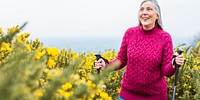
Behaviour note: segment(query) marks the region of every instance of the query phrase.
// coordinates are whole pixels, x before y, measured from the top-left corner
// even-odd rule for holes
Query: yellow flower
[[[53,68],[56,64],[56,63],[53,59],[49,58],[48,61],[48,66],[49,68]]]
[[[44,79],[40,79],[39,81],[40,83],[44,83],[46,81]]]
[[[29,44],[25,44],[26,49],[29,51],[31,51],[31,48]]]
[[[96,85],[89,80],[88,79],[87,85],[88,83],[88,89],[89,91],[93,89],[93,87],[94,89]]]
[[[34,91],[34,93],[36,97],[37,100],[39,100],[39,97],[43,96],[43,92],[42,91],[37,89],[37,90]]]
[[[175,51],[178,51],[179,49],[179,47],[177,47],[176,46]]]
[[[64,91],[62,89],[58,89],[57,92],[62,95],[64,95]]]
[[[198,47],[200,47],[200,40],[198,43]]]
[[[191,77],[192,76],[186,75],[186,77],[190,79]]]
[[[115,76],[119,78],[120,77],[118,71],[117,73],[116,71]]]
[[[83,69],[79,69],[78,72],[81,73],[82,76],[86,76],[86,71]]]
[[[12,50],[9,44],[4,42],[2,42],[1,47],[1,51],[7,51],[11,52]]]
[[[98,89],[97,89],[95,93],[96,95],[100,95],[102,92],[102,90]]]
[[[187,66],[188,70],[190,70],[190,66]]]
[[[116,89],[118,93],[120,92],[120,88],[119,87]]]
[[[18,36],[17,39],[18,42],[26,42],[28,37],[29,37],[30,34],[27,32],[25,32],[25,33]]]
[[[9,33],[13,30],[11,28],[7,28],[7,33]]]
[[[83,83],[86,82],[86,78],[82,77],[81,79],[81,83],[82,81]]]
[[[8,34],[12,32],[19,33],[20,31],[17,25],[16,27],[8,28],[7,31]]]
[[[64,96],[66,99],[70,97],[70,93],[68,92],[64,92],[63,96]]]
[[[78,58],[80,56],[75,52],[73,52],[73,55],[72,60],[74,60]]]
[[[93,100],[94,96],[95,98],[95,93],[91,93],[89,98],[92,100]]]
[[[2,28],[0,28],[0,35],[4,34],[4,31],[3,33]]]
[[[196,70],[198,70],[198,67],[199,66],[195,65],[192,67]]]
[[[186,87],[187,85],[185,82],[183,86]]]
[[[103,91],[100,95],[100,97],[104,99],[105,100],[112,100],[112,98],[108,96],[108,94],[104,92]]]
[[[39,59],[45,54],[45,51],[40,51],[42,52],[39,52],[35,55],[36,59],[40,60]]]
[[[82,67],[85,69],[92,69],[93,66],[89,65],[86,65],[86,64]]]
[[[57,61],[59,54],[59,50],[56,48],[48,48],[47,46],[46,51],[48,55],[53,57],[55,61],[56,59]]]
[[[170,78],[167,78],[167,82],[171,81],[170,80]]]
[[[63,85],[62,84],[62,89],[65,90],[71,89],[72,88],[72,84],[68,82],[66,83]]]

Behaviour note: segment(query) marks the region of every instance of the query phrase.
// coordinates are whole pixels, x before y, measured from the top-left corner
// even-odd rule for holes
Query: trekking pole
[[[100,58],[104,60],[106,62],[104,63],[109,63],[109,61],[101,56],[102,55],[97,54],[95,55],[96,57],[97,62]],[[98,74],[100,74],[101,67],[97,69]],[[102,63],[101,61],[100,63]]]
[[[175,61],[175,59],[173,63],[175,64],[175,68],[176,72],[175,75],[174,88],[172,99],[173,100],[175,100],[176,88],[178,79],[179,69],[180,65],[178,65]],[[181,55],[183,51],[182,50],[178,50],[177,52],[180,56]],[[174,59],[176,56],[173,56]]]

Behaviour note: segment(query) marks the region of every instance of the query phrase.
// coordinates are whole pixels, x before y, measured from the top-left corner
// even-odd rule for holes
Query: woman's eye
[[[150,8],[147,9],[148,11],[152,11],[152,9]]]

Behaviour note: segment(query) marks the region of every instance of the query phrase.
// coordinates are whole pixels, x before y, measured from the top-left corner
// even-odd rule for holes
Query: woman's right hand
[[[99,69],[104,70],[106,67],[106,62],[101,58],[97,61],[96,59],[94,62],[94,67],[95,69]]]

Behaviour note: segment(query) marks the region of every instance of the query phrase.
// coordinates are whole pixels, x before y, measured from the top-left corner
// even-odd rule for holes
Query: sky
[[[0,4],[0,26],[4,29],[14,26],[23,24],[24,22],[28,21],[27,25],[23,31],[30,32],[30,39],[36,39],[34,38],[45,39],[55,38],[60,39],[74,37],[97,37],[101,38],[106,37],[122,37],[124,33],[129,27],[133,27],[138,25],[138,14],[139,6],[142,0],[3,0]],[[200,31],[200,0],[157,0],[161,8],[162,18],[164,30],[170,33],[172,37],[176,39],[177,37],[182,38],[191,38]]]

